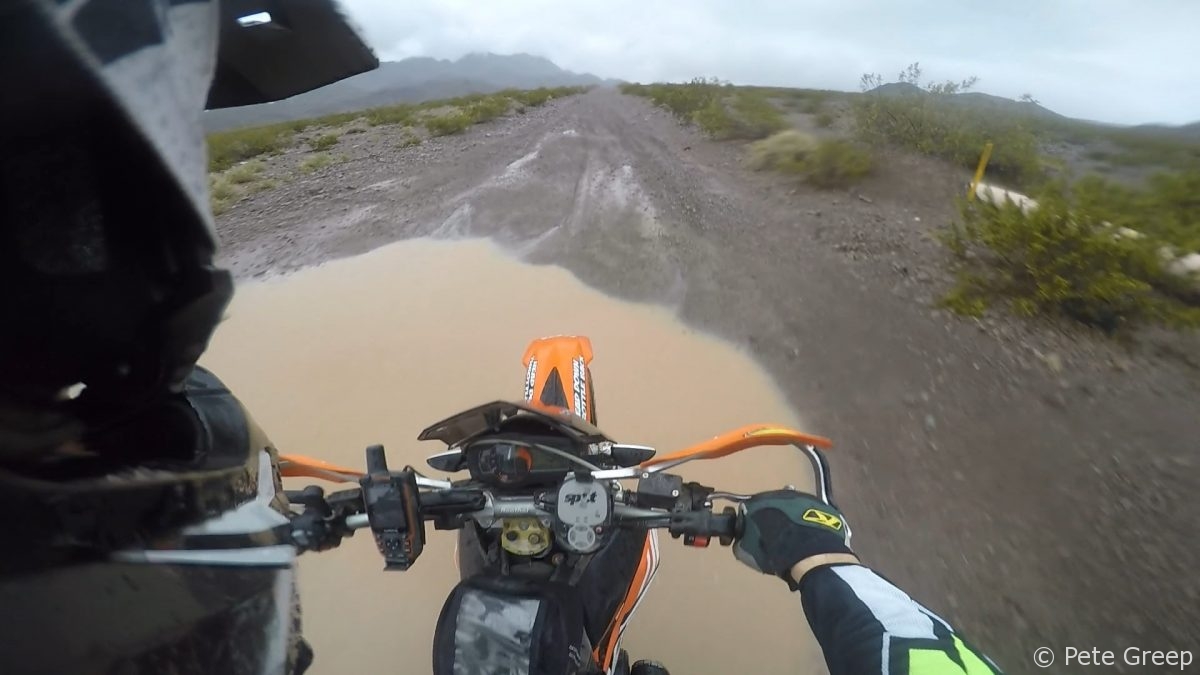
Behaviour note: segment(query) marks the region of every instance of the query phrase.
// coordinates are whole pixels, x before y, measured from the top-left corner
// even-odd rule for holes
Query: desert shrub
[[[500,105],[509,106],[507,99],[516,100],[524,106],[539,106],[553,99],[585,92],[586,87],[556,87],[530,90],[509,90],[493,96],[474,94],[448,100],[430,101],[412,105],[404,104],[343,113],[336,113],[320,117],[213,133],[207,137],[210,173],[223,171],[240,162],[265,155],[276,154],[293,145],[297,133],[312,127],[338,127],[362,118],[372,126],[399,124],[408,125],[418,122],[417,112],[449,107],[470,108],[468,120],[495,118]],[[441,135],[460,132],[461,118],[453,118],[433,123],[435,127],[445,130]],[[345,133],[358,133],[354,128]],[[330,148],[313,147],[318,151]]]
[[[224,174],[224,179],[229,183],[237,185],[249,183],[258,179],[264,168],[263,162],[259,160],[252,160],[227,170]]]
[[[688,122],[694,121],[695,114],[709,106],[716,99],[721,98],[723,90],[731,88],[714,79],[697,78],[686,84],[669,84],[659,83],[647,85],[627,84],[621,86],[621,92],[628,94],[648,98],[656,105],[671,111],[680,120]]]
[[[686,84],[621,85],[621,91],[627,94],[641,96],[670,111],[681,121],[694,123],[713,139],[762,139],[786,127],[785,119],[768,98],[768,91],[760,88],[736,88],[713,79],[697,78]]]
[[[870,173],[873,166],[873,159],[867,150],[849,141],[841,139],[822,140],[806,159],[804,168],[805,178],[807,182],[822,188],[839,188],[846,187],[857,182]]]
[[[309,143],[313,150],[318,151],[325,151],[330,149],[336,145],[339,139],[339,135],[334,133],[327,133],[319,136],[309,142]]]
[[[1177,172],[1161,172],[1151,176],[1143,188],[1133,188],[1096,176],[1086,176],[1071,187],[1077,202],[1097,219],[1134,230],[1186,252],[1200,252],[1200,170]]]
[[[210,176],[209,185],[210,204],[214,215],[222,215],[239,198],[241,194],[237,187],[224,176]]]
[[[762,139],[784,129],[787,125],[781,113],[774,107],[766,96],[760,93],[750,92],[738,92],[734,98],[732,105],[735,122],[733,138]]]
[[[308,127],[312,122],[308,119],[277,124],[218,132],[209,135],[207,139],[210,171],[222,171],[239,162],[264,155],[277,153],[292,144],[296,133]]]
[[[858,100],[854,112],[859,137],[872,144],[889,143],[908,148],[921,153],[940,157],[966,169],[974,168],[986,143],[992,141],[994,146],[988,167],[988,174],[1010,184],[1024,187],[1037,186],[1043,175],[1037,151],[1037,139],[1016,119],[948,103],[944,99],[945,94],[915,93],[898,95],[868,94]]]
[[[873,163],[870,155],[865,149],[846,140],[836,139],[817,141],[813,136],[793,130],[786,130],[750,145],[748,160],[749,167],[758,170],[772,170],[802,176],[805,181],[822,188],[847,187],[870,173]]]
[[[1140,231],[1182,248],[1188,252],[1200,252],[1200,168],[1180,172],[1155,174],[1149,181],[1144,203],[1147,212],[1137,226]]]
[[[355,121],[362,117],[364,113],[363,111],[351,111],[353,112],[334,113],[309,120],[311,126],[338,127]]]
[[[498,95],[512,100],[526,107],[536,107],[554,99],[582,93],[588,89],[585,87],[556,87],[552,88],[542,88],[530,90],[518,90],[510,89],[499,92]]]
[[[734,134],[735,122],[725,106],[718,98],[713,98],[703,107],[693,113],[691,119],[707,134],[713,138],[718,139],[731,138]]]
[[[822,111],[817,113],[814,120],[816,125],[821,128],[830,128],[833,124],[835,119],[833,115],[827,111]]]
[[[809,156],[816,150],[818,144],[814,136],[793,130],[780,132],[750,145],[747,165],[754,170],[773,170],[782,172],[799,174],[805,172]]]
[[[322,152],[311,155],[302,161],[299,166],[300,171],[306,174],[312,173],[331,164],[333,160],[331,156],[327,153]]]
[[[1200,169],[1200,142],[1194,138],[1174,136],[1167,134],[1154,135],[1150,133],[1129,129],[1118,129],[1109,131],[1108,139],[1120,149],[1112,156],[1111,161],[1124,166],[1153,166],[1181,170],[1189,170]]]
[[[210,206],[214,215],[220,215],[228,210],[232,205],[245,196],[277,187],[277,182],[262,176],[264,166],[261,161],[254,160],[220,173],[209,174],[209,188]]]
[[[415,110],[413,106],[405,105],[397,105],[370,109],[365,112],[365,117],[371,126],[376,126],[402,124],[410,124],[414,118]]]
[[[544,104],[553,98],[551,91],[547,89],[538,89],[529,91],[517,92],[510,97],[528,107],[536,107]]]
[[[421,137],[411,129],[407,129],[399,142],[399,147],[409,147],[419,145],[423,142]]]
[[[504,96],[497,95],[484,98],[466,107],[465,111],[472,119],[475,124],[477,124],[500,117],[508,112],[510,105],[510,99]]]
[[[473,118],[464,111],[459,110],[438,116],[426,118],[423,123],[432,136],[442,136],[460,133],[470,127],[473,123]]]
[[[943,240],[962,262],[958,283],[942,302],[952,310],[976,316],[995,301],[1006,303],[1016,314],[1064,317],[1114,333],[1148,323],[1200,327],[1200,308],[1188,305],[1179,279],[1167,273],[1157,252],[1158,244],[1148,236],[1140,239],[1116,236],[1111,226],[1099,219],[1105,210],[1104,205],[1071,197],[1062,185],[1051,185],[1038,195],[1039,207],[1027,215],[1016,205],[995,206],[978,203],[962,203],[961,220],[943,234]]]
[[[1025,119],[1009,114],[973,108],[953,102],[951,97],[973,86],[977,79],[921,85],[921,72],[918,64],[913,64],[900,75],[900,84],[912,85],[898,93],[874,91],[883,81],[878,75],[863,75],[864,94],[855,101],[854,110],[857,133],[862,140],[874,144],[893,144],[925,154],[941,157],[963,168],[974,169],[986,142],[993,141],[994,147],[988,167],[989,175],[1011,185],[1027,188],[1039,186],[1044,178],[1037,150],[1038,144]]]

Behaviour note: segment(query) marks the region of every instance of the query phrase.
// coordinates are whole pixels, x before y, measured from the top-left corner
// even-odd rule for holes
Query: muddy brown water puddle
[[[392,464],[425,467],[424,457],[442,449],[438,443],[417,443],[415,436],[425,425],[483,401],[520,397],[524,373],[519,360],[529,339],[550,334],[585,334],[592,339],[600,427],[619,440],[673,450],[746,423],[771,422],[803,427],[761,367],[728,344],[689,329],[661,308],[622,302],[587,288],[562,268],[519,264],[488,242],[413,240],[277,278],[242,285],[202,362],[219,374],[248,407],[280,449],[361,467],[365,445],[385,443]],[[622,640],[632,657],[660,659],[675,673],[813,673],[825,670],[795,594],[789,594],[780,581],[745,569],[726,548],[691,549],[661,534],[662,562],[654,584]],[[316,650],[315,674],[349,672],[430,673],[433,626],[444,600],[458,578],[452,562],[454,534],[430,530],[425,552],[412,572],[385,574],[368,534],[360,533],[332,552],[303,556],[300,569],[306,635]],[[811,486],[809,467],[793,450],[763,447],[726,459],[684,465],[679,474],[732,491],[756,491],[788,484]]]

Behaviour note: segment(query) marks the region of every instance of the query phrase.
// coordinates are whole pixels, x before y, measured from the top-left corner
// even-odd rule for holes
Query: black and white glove
[[[796,590],[804,574],[818,567],[834,564],[856,564],[858,560],[849,547],[849,528],[841,511],[807,493],[785,489],[766,492],[754,496],[742,505],[743,533],[734,546],[735,558],[756,570],[783,578],[792,590]]]

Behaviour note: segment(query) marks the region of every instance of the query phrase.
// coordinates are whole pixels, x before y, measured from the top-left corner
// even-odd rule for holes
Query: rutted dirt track
[[[772,179],[744,173],[733,146],[708,142],[644,102],[609,91],[596,91],[416,147],[399,148],[384,127],[341,140],[349,161],[242,202],[218,223],[227,264],[241,277],[285,271],[411,237],[492,237],[529,262],[561,264],[590,285],[620,297],[664,303],[692,324],[746,347],[766,366],[814,432],[834,437],[833,465],[840,503],[855,527],[855,546],[864,559],[967,632],[1009,672],[1035,672],[1031,655],[1037,647],[1196,649],[1200,635],[1200,403],[1200,374],[1190,362],[1137,353],[999,322],[977,324],[948,318],[928,305],[939,281],[928,230],[945,220],[957,177],[919,160],[896,158],[889,177],[862,186],[863,196],[792,190]]]

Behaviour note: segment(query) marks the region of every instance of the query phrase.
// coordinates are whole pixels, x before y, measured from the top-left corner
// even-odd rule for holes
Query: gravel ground
[[[296,172],[303,150],[274,159],[267,170],[282,186],[244,199],[219,219],[225,262],[241,278],[278,273],[413,237],[493,237],[526,261],[563,265],[587,283],[616,296],[668,305],[687,321],[745,347],[767,368],[813,429],[838,443],[832,459],[840,503],[855,526],[855,546],[864,559],[965,631],[1011,673],[1036,672],[1031,655],[1037,647],[1188,649],[1200,648],[1200,373],[1200,343],[1171,334],[1146,334],[1136,346],[1120,346],[1086,333],[995,316],[976,321],[951,317],[932,305],[949,282],[933,232],[951,218],[953,197],[965,186],[964,175],[925,158],[897,154],[883,159],[879,173],[850,192],[822,192],[742,169],[738,144],[709,142],[643,101],[599,89],[413,147],[401,147],[402,132],[385,126],[343,136],[333,154],[343,160],[306,176]]]

